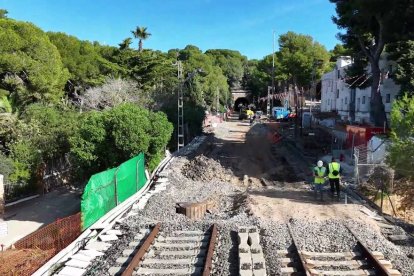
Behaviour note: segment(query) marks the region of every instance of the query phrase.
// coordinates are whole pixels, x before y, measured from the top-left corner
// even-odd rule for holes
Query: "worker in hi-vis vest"
[[[323,202],[323,191],[325,184],[326,169],[327,168],[323,167],[323,162],[320,160],[319,160],[316,167],[314,167],[314,186],[315,198],[317,198],[317,194],[320,193],[320,197]]]
[[[246,114],[249,120],[250,124],[252,124],[254,120],[254,113],[251,109],[250,106],[246,112]]]
[[[341,163],[336,162],[335,158],[332,158],[332,162],[329,163],[327,168],[328,170],[328,176],[330,184],[331,192],[332,196],[334,196],[335,190],[339,199],[340,193],[340,179],[342,170],[340,164]]]

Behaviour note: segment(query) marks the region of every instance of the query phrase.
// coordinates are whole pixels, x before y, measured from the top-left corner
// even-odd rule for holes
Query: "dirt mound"
[[[48,250],[44,251],[39,249],[24,249],[22,250],[8,250],[1,252],[0,257],[0,275],[5,275],[9,276],[16,275],[23,275],[21,276],[31,275],[48,260],[53,256],[53,250]]]
[[[181,171],[184,176],[195,181],[206,181],[217,180],[230,181],[234,177],[231,171],[222,167],[220,163],[203,155],[199,155],[183,166]]]

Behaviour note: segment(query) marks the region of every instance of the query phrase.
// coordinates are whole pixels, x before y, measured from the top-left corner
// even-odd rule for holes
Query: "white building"
[[[346,76],[346,70],[352,63],[351,57],[340,57],[337,61],[334,70],[323,75],[322,79],[321,100],[321,112],[338,112],[342,120],[353,123],[355,122],[364,124],[369,122],[370,103],[371,95],[371,86],[364,89],[356,88],[350,88],[345,80]],[[386,59],[386,54],[380,59],[380,67],[382,74],[382,79],[380,89],[388,120],[391,109],[391,104],[393,100],[398,94],[400,90],[400,86],[395,84],[393,80],[388,77],[395,71],[396,63]],[[360,76],[362,81],[367,78],[364,76]],[[369,75],[370,68],[367,69]]]

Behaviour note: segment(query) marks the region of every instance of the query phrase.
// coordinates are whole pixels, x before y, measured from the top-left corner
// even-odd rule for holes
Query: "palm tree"
[[[134,35],[134,37],[137,39],[139,39],[139,46],[138,48],[141,53],[142,49],[142,40],[144,40],[148,38],[151,34],[147,32],[147,27],[139,27],[137,26],[135,30],[130,32]]]
[[[120,44],[117,45],[119,45],[119,49],[122,50],[128,49],[130,45],[132,42],[132,38],[128,37],[129,38],[125,38]]]

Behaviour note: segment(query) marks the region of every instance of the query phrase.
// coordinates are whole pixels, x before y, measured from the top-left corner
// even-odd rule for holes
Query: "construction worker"
[[[323,201],[323,189],[325,185],[326,168],[324,167],[323,166],[323,162],[320,160],[319,160],[316,167],[314,167],[314,186],[315,198],[317,198],[317,193],[319,192],[321,196],[321,200]]]
[[[339,183],[341,175],[340,177],[340,175],[342,171],[340,164],[341,163],[336,162],[335,158],[333,156],[332,159],[331,163],[328,164],[328,176],[330,184],[332,197],[333,195],[334,197],[335,190],[338,197],[339,199],[340,193],[340,188]]]
[[[250,122],[251,125],[253,121],[254,120],[253,115],[254,117],[254,112],[252,111],[250,107],[249,107],[247,111],[246,110],[246,114]]]

